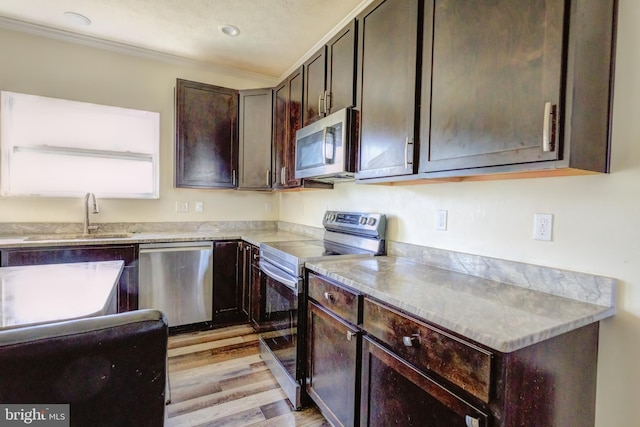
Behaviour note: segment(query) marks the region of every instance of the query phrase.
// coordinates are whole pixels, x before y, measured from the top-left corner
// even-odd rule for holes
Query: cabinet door
[[[358,364],[360,348],[360,336],[357,330],[314,303],[310,301],[308,307],[308,335],[307,339],[308,353],[308,375],[306,388],[309,395],[333,425],[340,426],[354,426],[358,424],[357,404],[357,392],[359,386]]]
[[[273,188],[283,188],[285,185],[282,174],[286,161],[286,147],[288,143],[288,129],[289,125],[288,114],[289,95],[290,87],[289,81],[287,80],[274,89],[273,112],[273,177]]]
[[[337,111],[343,108],[353,107],[355,104],[355,99],[356,51],[356,21],[355,19],[344,28],[329,41],[326,46],[327,50],[326,57],[327,68],[326,83],[327,98],[325,102],[326,106],[326,114]]]
[[[272,105],[272,89],[267,89],[240,91],[239,112],[239,169],[238,188],[244,189],[267,190],[271,189]]]
[[[239,255],[240,253],[240,266],[238,270],[238,280],[241,285],[241,312],[243,317],[249,318],[250,306],[251,260],[251,244],[244,242],[240,242]]]
[[[305,62],[303,66],[304,74],[304,90],[303,99],[304,103],[303,114],[303,121],[305,126],[316,121],[326,113],[324,104],[325,92],[326,62],[326,46],[323,46],[319,51]]]
[[[300,186],[301,181],[295,179],[295,132],[302,127],[303,89],[303,76],[302,67],[292,74],[274,90],[273,123],[273,151],[274,155],[273,188],[291,188]]]
[[[259,266],[259,247],[252,245],[250,255],[251,263],[250,276],[250,321],[255,330],[259,330],[259,326],[262,318],[263,318],[263,312],[261,308],[261,299],[263,294],[261,285],[262,283],[261,272]]]
[[[359,162],[356,178],[361,179],[412,174],[416,172],[414,168],[414,150],[418,147],[414,140],[416,121],[415,113],[417,69],[420,61],[417,61],[420,10],[421,0],[386,0],[376,2],[361,14],[358,20],[359,36],[359,100],[360,122]]]
[[[431,127],[422,126],[421,172],[523,163],[558,159],[558,146],[557,117],[562,117],[560,100],[563,69],[563,34],[564,0],[541,0],[522,2],[507,0],[436,0],[433,15],[433,60],[431,98]],[[548,151],[543,148],[543,140],[549,138]],[[427,141],[430,136],[430,143],[427,150]]]
[[[303,74],[302,68],[291,76],[289,80],[290,84],[289,101],[289,118],[288,139],[286,147],[286,161],[284,175],[284,180],[287,188],[298,187],[301,185],[301,180],[295,178],[295,153],[296,131],[302,128],[303,102]]]
[[[241,305],[242,297],[241,293],[242,287],[238,280],[239,260],[239,250],[240,246],[238,241],[214,241],[213,266],[213,320],[214,324],[224,324],[237,322],[242,319],[241,310]]]
[[[237,161],[238,160],[237,118],[238,112],[238,92],[231,89],[177,79],[176,105],[176,186],[196,188],[236,187]]]
[[[370,339],[365,337],[363,341],[362,370],[361,426],[381,426],[398,425],[408,427],[417,426],[442,427],[464,427],[471,426],[484,427],[488,426],[487,416],[438,384],[399,358]]]
[[[19,249],[3,249],[2,266],[18,266],[86,262],[108,261],[119,260],[124,261],[124,268],[118,284],[118,312],[124,312],[138,309],[138,281],[137,250],[135,245],[111,246],[111,245],[102,246],[41,248]]]

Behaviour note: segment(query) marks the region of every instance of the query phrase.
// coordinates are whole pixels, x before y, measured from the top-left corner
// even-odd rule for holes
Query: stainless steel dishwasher
[[[213,242],[180,242],[178,243],[145,244],[139,245],[139,309],[151,308],[163,311],[167,317],[169,326],[177,326],[202,322],[212,321],[213,255]]]

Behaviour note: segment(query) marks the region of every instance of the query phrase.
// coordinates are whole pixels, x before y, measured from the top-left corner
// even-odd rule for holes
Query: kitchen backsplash
[[[138,233],[143,232],[154,233],[182,231],[186,232],[209,231],[223,231],[236,230],[240,231],[257,230],[277,230],[277,221],[204,221],[206,222],[133,222],[111,223],[92,223],[98,226],[97,233],[110,233],[117,232]],[[17,236],[35,234],[74,233],[82,233],[83,223],[0,223],[0,236]]]
[[[608,307],[615,307],[617,280],[612,278],[505,260],[392,241],[387,241],[387,255],[404,258],[415,262],[551,294]],[[305,225],[281,221],[212,221],[208,222],[146,222],[98,223],[98,232],[111,233],[116,232],[139,233],[230,231],[256,231],[279,230],[309,236],[310,239],[323,239],[324,229]],[[71,233],[82,233],[82,223],[0,223],[0,236],[20,236],[36,234]]]
[[[398,242],[387,242],[387,254],[408,259],[419,263],[463,273],[487,279],[590,303],[610,307],[615,307],[615,300],[617,280],[612,278],[565,270],[493,258]]]

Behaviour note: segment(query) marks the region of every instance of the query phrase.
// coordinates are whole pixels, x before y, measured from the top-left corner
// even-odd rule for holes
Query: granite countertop
[[[0,330],[99,315],[108,314],[114,300],[118,282],[124,265],[124,261],[105,261],[81,263],[4,267],[0,268]]]
[[[375,257],[376,258],[319,261],[306,263],[307,268],[372,297],[501,352],[508,353],[614,315],[616,308],[583,302],[546,293],[430,266],[391,256]]]
[[[122,235],[126,233],[104,233],[101,237],[91,237],[87,238],[77,237],[73,234],[60,233],[59,238],[55,235],[12,236],[0,237],[0,248],[21,248],[51,246],[70,246],[116,244],[132,244],[191,241],[240,239],[257,246],[262,242],[269,242],[299,240],[313,240],[312,237],[280,230],[204,230],[202,231],[173,231],[151,232],[139,232],[127,233],[127,237]]]

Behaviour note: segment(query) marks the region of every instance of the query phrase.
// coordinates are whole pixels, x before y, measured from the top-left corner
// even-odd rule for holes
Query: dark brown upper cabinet
[[[358,66],[357,105],[360,121],[359,154],[356,178],[361,179],[409,175],[417,173],[417,155],[418,145],[415,139],[418,123],[416,119],[416,95],[419,91],[419,77],[422,34],[421,22],[423,0],[379,0],[368,7],[358,16]]]
[[[510,0],[436,0],[426,4],[433,9],[425,15],[425,27],[433,25],[433,36],[425,31],[425,38],[433,39],[432,68],[423,67],[422,84],[422,105],[431,105],[430,109],[422,108],[420,167],[421,177],[481,175],[488,173],[568,169],[609,172],[609,131],[611,110],[613,27],[615,20],[615,0],[594,0],[576,1],[554,0],[522,2]]]
[[[198,188],[235,188],[237,184],[238,142],[237,122],[238,110],[238,92],[231,89],[178,79],[176,91],[176,166],[175,183],[176,187]]]
[[[330,41],[305,62],[303,66],[304,72],[304,96],[303,121],[305,126],[332,112],[355,105],[355,76],[356,54],[356,21],[353,20],[333,37]]]
[[[273,89],[257,89],[251,90],[239,91],[239,146],[238,189],[263,190],[271,190],[271,182],[272,158],[271,154],[272,146],[272,115]]]
[[[303,73],[301,68],[292,73],[287,79],[274,89],[273,112],[273,179],[272,183],[274,189],[294,188],[301,186],[301,181],[295,179],[295,145],[296,131],[302,127],[303,89]]]

